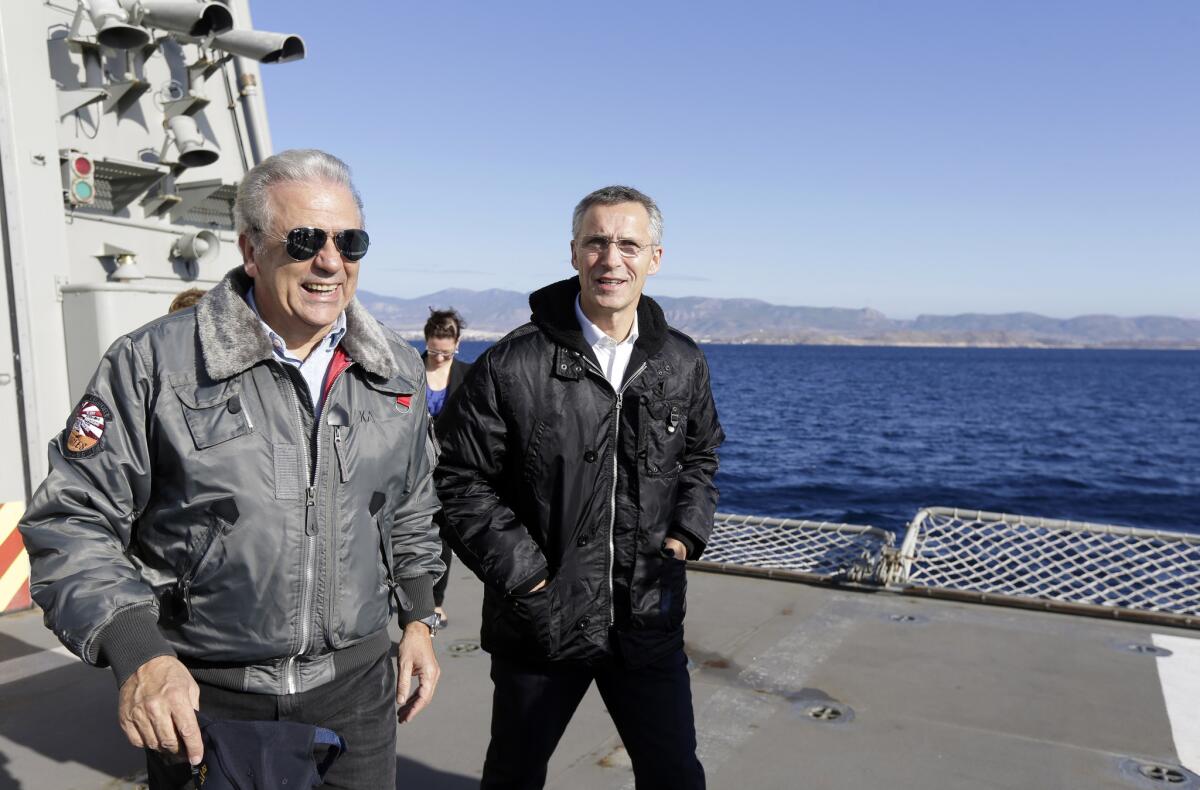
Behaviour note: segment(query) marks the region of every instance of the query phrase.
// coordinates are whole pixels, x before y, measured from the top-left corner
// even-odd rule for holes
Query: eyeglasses
[[[436,351],[427,348],[426,351],[427,356],[437,359],[450,359],[457,355],[459,351],[457,348],[450,351]]]
[[[641,244],[630,239],[615,239],[598,235],[586,237],[578,241],[580,250],[588,257],[598,257],[606,252],[609,246],[615,244],[619,253],[623,258],[630,259],[635,258],[645,250],[654,246],[653,244]]]
[[[274,236],[260,229],[260,233],[267,237],[285,243],[285,250],[292,259],[298,261],[306,261],[314,258],[324,246],[330,234],[325,229],[310,227],[297,227],[288,231],[285,237]],[[345,229],[332,234],[335,247],[347,261],[356,262],[366,255],[369,245],[369,237],[366,231],[361,229]]]

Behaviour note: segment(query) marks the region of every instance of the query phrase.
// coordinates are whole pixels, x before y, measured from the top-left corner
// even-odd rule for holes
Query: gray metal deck
[[[1200,745],[1186,740],[1200,701],[1168,678],[1200,678],[1196,650],[1185,649],[1163,658],[1132,646],[1153,645],[1155,635],[1184,638],[1175,647],[1200,645],[1200,632],[1074,616],[694,572],[690,577],[688,644],[695,665],[694,692],[701,751],[712,789],[982,788],[1200,788],[1195,757]],[[0,617],[0,788],[130,788],[140,768],[140,754],[125,744],[115,722],[115,689],[110,675],[46,650],[57,645],[33,612]],[[447,602],[452,626],[436,640],[444,672],[436,701],[415,723],[401,727],[398,740],[399,788],[475,788],[487,740],[490,697],[487,655],[474,648],[481,586],[456,564]],[[572,722],[552,762],[548,787],[574,790],[633,787],[628,762],[594,689]],[[1172,723],[1163,697],[1176,698]]]

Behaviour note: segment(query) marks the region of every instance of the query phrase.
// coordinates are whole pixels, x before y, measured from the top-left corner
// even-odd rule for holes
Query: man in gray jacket
[[[374,320],[353,298],[359,267],[368,245],[359,198],[344,162],[317,150],[293,150],[269,158],[244,176],[235,208],[243,266],[232,271],[193,308],[173,313],[120,338],[106,353],[62,434],[50,443],[51,472],[29,505],[20,528],[32,561],[32,593],[64,645],[90,664],[113,667],[119,686],[119,721],[130,742],[147,749],[152,787],[178,787],[203,756],[195,709],[217,718],[299,721],[329,727],[348,740],[349,750],[325,778],[327,788],[393,788],[396,715],[407,722],[429,702],[440,672],[431,645],[432,585],[444,570],[432,517],[438,506],[430,478],[435,459],[428,429],[423,366],[415,350]],[[405,628],[395,672],[386,628],[392,610]],[[408,696],[414,674],[421,688]]]

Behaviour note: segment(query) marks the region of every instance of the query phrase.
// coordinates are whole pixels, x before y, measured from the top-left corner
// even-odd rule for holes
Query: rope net
[[[891,581],[912,587],[936,588],[1186,615],[1200,615],[1200,535],[1157,531],[992,513],[935,508],[921,511],[910,525],[901,548],[901,571]]]
[[[703,562],[800,572],[831,577],[847,572],[851,567],[879,554],[883,547],[892,545],[894,538],[891,532],[866,526],[717,513],[714,520],[714,529],[703,555]]]

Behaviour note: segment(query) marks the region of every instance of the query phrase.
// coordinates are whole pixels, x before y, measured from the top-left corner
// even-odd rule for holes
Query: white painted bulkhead
[[[2,212],[4,280],[0,293],[0,502],[21,500],[46,475],[45,442],[60,431],[103,351],[119,336],[163,314],[174,294],[191,286],[208,288],[240,261],[234,233],[220,215],[257,150],[263,155],[271,153],[258,62],[239,57],[239,70],[257,86],[244,101],[232,59],[212,68],[204,78],[195,78],[202,51],[196,44],[152,29],[154,47],[144,59],[137,50],[128,65],[124,51],[98,47],[100,69],[86,67],[84,49],[72,39],[95,39],[87,18],[72,35],[78,4],[73,0],[7,3],[0,10],[0,171],[4,200]],[[132,187],[133,198],[116,200],[117,208],[73,208],[66,204],[60,154],[71,149],[84,153],[109,173],[141,173],[148,185],[162,172],[169,175],[147,190]],[[165,119],[192,94],[208,99],[188,108],[206,145],[219,154],[214,163],[190,168],[175,167],[179,150],[166,142]],[[218,252],[194,266],[171,254],[182,235],[204,230],[216,235]],[[70,97],[98,84],[109,97],[70,111]],[[119,254],[129,253],[141,278],[123,282],[113,278]],[[238,30],[251,25],[247,0],[228,0]],[[182,211],[204,195],[218,197],[212,216]],[[128,75],[146,90],[127,104],[118,102]],[[155,201],[152,194],[172,179],[179,202]],[[247,125],[245,103],[255,117]]]

